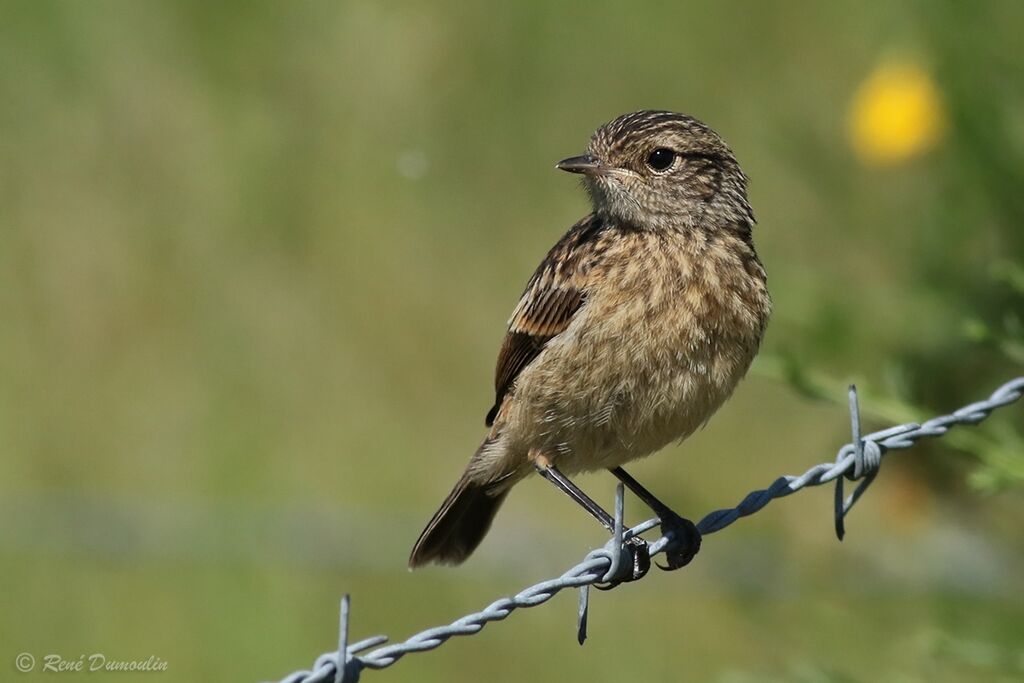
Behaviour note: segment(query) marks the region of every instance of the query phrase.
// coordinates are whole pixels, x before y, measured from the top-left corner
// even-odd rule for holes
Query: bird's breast
[[[719,256],[702,262],[663,240],[611,253],[587,295],[587,300],[566,331],[554,338],[518,379],[508,421],[524,442],[552,453],[563,469],[573,471],[612,467],[648,454],[677,439],[684,438],[704,424],[730,394],[754,357],[764,323],[763,316],[749,310],[749,284],[737,273],[720,272],[737,264],[719,263]]]

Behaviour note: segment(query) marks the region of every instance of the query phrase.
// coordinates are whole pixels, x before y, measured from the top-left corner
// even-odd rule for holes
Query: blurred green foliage
[[[96,2],[9,2],[0,7],[0,480],[0,665],[11,671],[18,651],[168,660],[168,680],[258,680],[286,674],[333,646],[339,594],[354,593],[354,637],[385,631],[397,637],[452,619],[568,566],[603,539],[600,530],[540,482],[519,488],[476,557],[459,570],[404,571],[408,547],[480,439],[501,327],[532,268],[555,238],[586,210],[585,198],[552,163],[581,150],[592,128],[624,111],[657,106],[696,114],[724,134],[751,178],[759,245],[777,307],[759,365],[706,430],[634,471],[691,517],[736,502],[751,489],[830,457],[848,437],[844,387],[856,380],[871,427],[943,412],[983,396],[1023,366],[1024,220],[1024,6],[1016,2],[666,3],[262,2]],[[846,543],[834,542],[828,493],[801,493],[709,540],[693,568],[595,598],[587,647],[575,647],[572,595],[371,677],[390,680],[1012,681],[1024,675],[1022,411],[1013,408],[982,426],[888,459],[882,476],[850,518]],[[877,63],[908,56],[929,68],[945,106],[946,133],[930,152],[889,168],[863,166],[849,148],[845,128],[852,94]],[[582,481],[598,498],[611,496],[609,477],[596,474]]]

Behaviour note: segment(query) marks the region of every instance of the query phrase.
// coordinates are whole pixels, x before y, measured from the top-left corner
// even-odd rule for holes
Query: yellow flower
[[[945,128],[945,116],[940,96],[930,74],[918,65],[908,62],[888,62],[879,66],[858,89],[851,105],[849,121],[850,143],[855,153],[864,163],[872,165],[890,165],[899,163],[929,150],[940,140]]]

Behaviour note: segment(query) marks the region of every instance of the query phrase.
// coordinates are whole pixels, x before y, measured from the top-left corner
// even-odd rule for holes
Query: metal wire
[[[281,683],[356,683],[363,669],[382,669],[392,665],[407,654],[435,649],[454,636],[465,636],[477,633],[488,623],[505,619],[515,610],[542,604],[564,589],[581,588],[579,633],[580,643],[585,637],[589,586],[627,578],[633,562],[621,561],[634,550],[625,542],[659,525],[659,519],[651,519],[614,536],[605,547],[593,550],[579,563],[558,577],[530,586],[513,596],[499,599],[478,612],[467,615],[447,625],[423,630],[400,643],[379,647],[364,655],[358,653],[386,642],[387,636],[376,636],[348,645],[349,596],[342,598],[339,649],[319,656],[310,670],[293,672],[281,679]],[[816,465],[799,476],[782,476],[766,488],[750,493],[735,507],[711,512],[696,525],[702,535],[722,530],[741,518],[758,512],[774,499],[784,497],[807,487],[836,482],[836,530],[841,540],[843,532],[843,519],[874,479],[883,458],[888,451],[907,449],[920,439],[941,437],[953,426],[978,424],[995,410],[1017,401],[1024,393],[1024,376],[1003,384],[985,400],[969,404],[947,415],[936,417],[921,424],[912,423],[901,425],[860,437],[859,412],[855,388],[850,388],[850,400],[853,441],[839,448],[835,462]],[[669,534],[648,544],[651,558],[666,551],[674,541]],[[860,484],[848,498],[843,497],[842,483],[844,479],[858,480]],[[619,485],[616,503],[616,527],[622,529],[622,489]],[[345,654],[339,668],[339,653]]]

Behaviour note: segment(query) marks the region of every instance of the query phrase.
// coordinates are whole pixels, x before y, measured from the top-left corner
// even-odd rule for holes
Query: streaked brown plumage
[[[754,218],[746,197],[746,178],[728,147],[714,131],[691,117],[662,111],[642,111],[617,118],[594,132],[586,155],[563,161],[558,168],[582,174],[595,210],[570,229],[549,252],[529,282],[513,314],[497,360],[495,404],[485,419],[490,430],[457,484],[419,538],[409,559],[412,568],[428,563],[459,564],[480,544],[510,487],[534,470],[539,455],[566,474],[619,466],[687,436],[704,424],[729,396],[756,354],[770,310],[765,274],[750,237]]]

